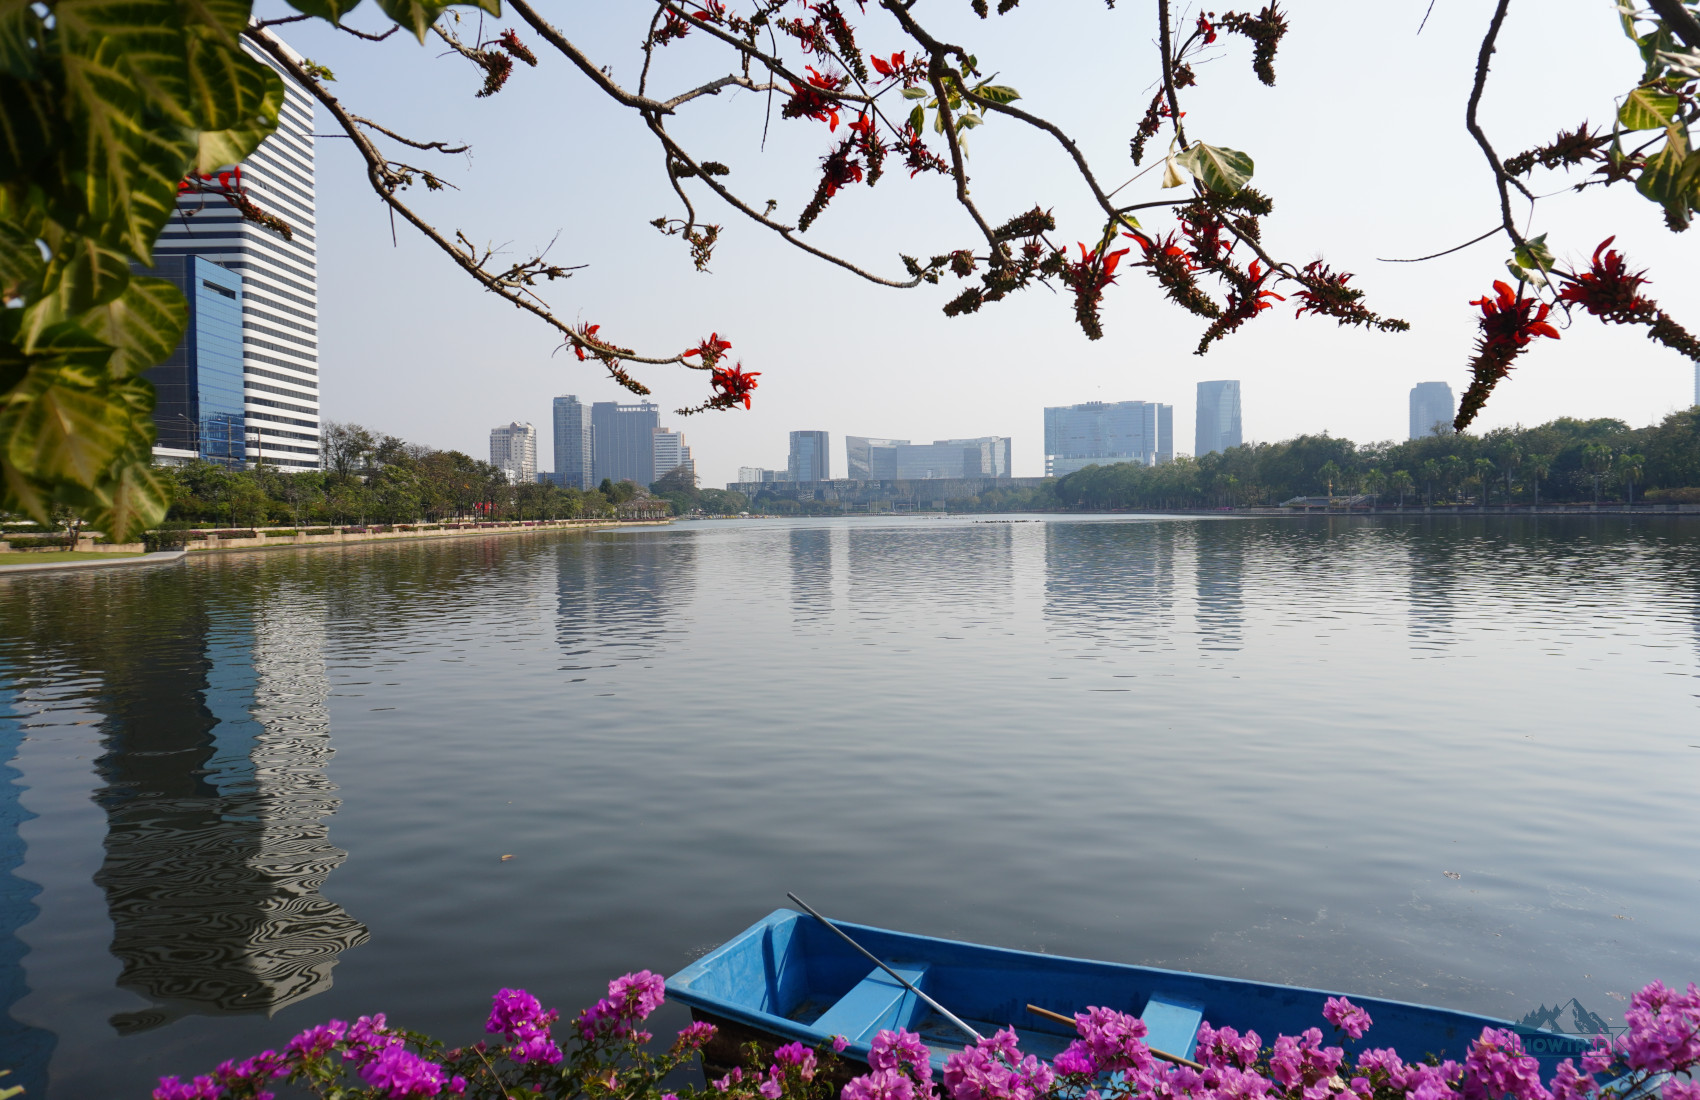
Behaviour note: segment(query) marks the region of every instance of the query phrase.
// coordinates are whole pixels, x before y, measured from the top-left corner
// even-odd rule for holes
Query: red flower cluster
[[[1589,270],[1573,276],[1559,276],[1568,282],[1559,292],[1560,300],[1583,308],[1593,315],[1614,323],[1649,323],[1657,309],[1654,303],[1639,293],[1639,288],[1648,281],[1644,272],[1629,272],[1624,256],[1615,250],[1606,251],[1615,239],[1615,235],[1606,239],[1595,249]]]
[[[532,51],[521,42],[514,30],[510,28],[501,32],[497,39],[497,43],[512,56],[524,62],[531,67],[536,67],[538,62]]]
[[[790,81],[794,94],[782,109],[781,116],[787,118],[805,117],[829,123],[829,129],[835,131],[839,121],[839,105],[836,99],[822,93],[835,93],[842,84],[842,78],[833,74],[821,74],[811,66],[806,66],[809,76],[804,86]]]
[[[762,372],[743,372],[740,363],[728,368],[715,368],[711,374],[711,385],[721,393],[717,396],[728,407],[736,404],[741,400],[746,410],[752,406],[750,392],[759,386],[755,380]]]
[[[713,368],[724,352],[732,346],[730,341],[721,340],[716,332],[700,343],[698,347],[682,352],[682,358],[689,358],[701,355],[703,362],[703,366]]]
[[[1559,332],[1544,319],[1550,314],[1550,306],[1535,299],[1517,296],[1508,284],[1497,280],[1492,284],[1496,294],[1493,298],[1485,296],[1470,303],[1481,308],[1483,315],[1481,321],[1483,346],[1523,348],[1536,335],[1559,339]]]
[[[1212,44],[1216,41],[1218,34],[1213,25],[1205,14],[1201,13],[1198,17],[1197,24],[1197,33],[1203,36],[1203,43],[1207,45]]]
[[[1077,321],[1089,339],[1100,339],[1103,333],[1098,314],[1104,288],[1115,281],[1115,272],[1121,260],[1131,249],[1125,248],[1103,255],[1103,246],[1088,252],[1083,243],[1077,243],[1083,257],[1079,262],[1068,265],[1061,274],[1062,281],[1074,291]]]
[[[1498,382],[1508,375],[1513,361],[1537,335],[1557,339],[1560,333],[1546,321],[1551,307],[1535,298],[1518,296],[1504,281],[1494,281],[1494,297],[1485,296],[1470,303],[1481,308],[1482,314],[1479,323],[1481,330],[1475,357],[1472,361],[1472,381],[1461,401],[1454,424],[1455,430],[1461,431],[1471,423]]]

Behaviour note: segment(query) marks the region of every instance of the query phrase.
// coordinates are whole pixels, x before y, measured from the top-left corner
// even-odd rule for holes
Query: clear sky
[[[1069,296],[1038,289],[961,319],[940,314],[958,284],[899,292],[874,286],[798,252],[698,190],[700,213],[727,226],[709,275],[694,272],[684,246],[646,224],[678,212],[649,132],[525,31],[543,65],[518,70],[502,94],[476,100],[480,77],[462,60],[399,35],[377,46],[306,23],[280,29],[290,43],[337,74],[333,90],[350,109],[420,139],[471,142],[471,156],[437,159],[459,191],[410,197],[440,227],[519,252],[556,240],[550,257],[588,268],[544,291],[561,316],[603,324],[602,335],[643,350],[683,350],[714,330],[734,341],[733,355],[762,375],[754,409],[679,418],[669,411],[705,397],[704,374],[672,367],[640,368],[671,426],[685,430],[705,486],[733,480],[738,465],[783,466],[790,429],[829,430],[834,475],[843,476],[845,433],[916,439],[1009,434],[1018,476],[1042,473],[1042,407],[1091,400],[1146,399],[1174,404],[1177,451],[1191,451],[1196,381],[1242,379],[1246,439],[1267,441],[1322,430],[1362,441],[1404,437],[1409,387],[1436,378],[1463,390],[1475,326],[1469,302],[1505,273],[1499,239],[1426,264],[1378,262],[1444,250],[1488,230],[1498,218],[1489,172],[1462,125],[1475,53],[1491,9],[1487,0],[1436,0],[1425,30],[1416,34],[1429,0],[1292,0],[1274,89],[1254,80],[1246,42],[1229,36],[1185,104],[1189,136],[1251,153],[1258,186],[1277,202],[1264,235],[1274,254],[1301,263],[1320,256],[1370,290],[1370,307],[1411,321],[1411,333],[1381,336],[1274,309],[1200,358],[1192,353],[1204,323],[1168,304],[1143,271],[1128,272],[1106,295],[1105,339],[1088,342],[1073,323]],[[561,351],[551,330],[485,293],[403,223],[392,227],[346,140],[318,142],[321,379],[324,415],[487,458],[489,428],[519,418],[539,427],[539,468],[552,469],[551,398],[571,392],[586,401],[624,399],[598,368]],[[925,0],[916,14],[977,53],[983,69],[1021,91],[1025,106],[1066,126],[1114,184],[1133,174],[1126,146],[1155,79],[1151,0],[1029,0],[1010,15],[980,23],[963,0]],[[1603,125],[1640,70],[1608,0],[1521,0],[1513,4],[1482,116],[1503,156],[1587,119]],[[1617,417],[1639,426],[1692,401],[1694,366],[1640,334],[1581,317],[1559,342],[1542,341],[1494,396],[1479,426],[1539,422],[1561,415]],[[812,194],[819,159],[835,141],[820,122],[774,119],[762,150],[765,97],[737,91],[687,105],[672,128],[701,157],[730,165],[729,183],[793,219]],[[1533,224],[1565,259],[1582,261],[1608,233],[1655,279],[1650,291],[1689,328],[1700,327],[1700,268],[1691,262],[1696,237],[1669,234],[1656,207],[1622,187],[1544,200]],[[892,172],[876,187],[842,191],[808,237],[894,275],[899,250],[921,256],[976,244],[943,179]],[[972,191],[994,222],[1039,203],[1056,210],[1061,239],[1088,239],[1100,224],[1054,143],[1004,118],[971,134]],[[636,83],[645,4],[560,0],[541,10],[625,83]],[[725,58],[698,33],[664,50],[650,89],[666,95],[724,71]],[[869,11],[861,40],[873,53],[902,48],[888,17]],[[1159,199],[1154,172],[1126,191]],[[1560,191],[1561,178],[1536,172],[1537,192]],[[349,22],[374,28],[377,12],[360,9]]]

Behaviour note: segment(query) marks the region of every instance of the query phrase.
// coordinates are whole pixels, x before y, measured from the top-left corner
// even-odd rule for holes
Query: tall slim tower
[[[1418,439],[1432,434],[1437,424],[1449,429],[1452,425],[1456,414],[1456,407],[1452,390],[1446,382],[1420,382],[1409,393],[1409,439]]]
[[[1242,429],[1240,383],[1235,379],[1198,382],[1197,395],[1195,447],[1195,457],[1240,446],[1242,442]]]
[[[200,256],[240,276],[242,407],[247,462],[293,469],[320,468],[320,407],[318,373],[315,184],[312,101],[304,90],[282,73],[285,91],[277,128],[242,165],[242,178],[256,204],[289,225],[290,236],[243,219],[239,212],[216,196],[190,194],[180,197],[177,216],[168,222],[155,246],[156,256]],[[155,416],[163,440],[176,440],[185,427],[173,417],[187,414],[162,406]]]
[[[814,482],[830,480],[829,433],[822,431],[794,431],[789,434],[790,446],[788,464],[789,479],[795,482]]]
[[[592,478],[594,433],[591,407],[584,404],[573,394],[555,397],[553,404],[554,465],[555,481],[563,487],[585,490],[595,487]]]

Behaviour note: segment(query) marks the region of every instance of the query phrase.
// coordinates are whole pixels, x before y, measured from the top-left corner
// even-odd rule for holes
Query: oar
[[[1202,1071],[1204,1067],[1199,1063],[1183,1057],[1153,1048],[1149,1048],[1152,1055],[1156,1058]],[[1074,1018],[1029,1004],[1027,1010],[1036,1015],[1071,1026],[1079,1026]]]
[[[937,1012],[951,1023],[978,1042],[983,1038],[978,1032],[946,1009],[931,997],[918,989],[889,966],[859,944],[834,923],[794,894],[788,892],[787,897],[800,906],[834,932],[852,947],[879,967],[919,999]]]

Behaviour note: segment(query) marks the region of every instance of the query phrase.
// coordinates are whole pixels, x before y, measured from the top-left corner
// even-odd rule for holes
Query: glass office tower
[[[597,482],[592,479],[594,432],[591,407],[582,403],[573,394],[555,397],[553,404],[554,481],[564,487],[585,490],[594,488]]]
[[[1447,383],[1438,381],[1418,383],[1409,394],[1409,439],[1417,439],[1433,434],[1437,424],[1445,430],[1451,429],[1456,413],[1456,406],[1453,392]]]
[[[796,482],[816,482],[830,480],[829,433],[822,431],[794,431],[789,434],[790,444],[788,466],[789,480]]]
[[[1143,401],[1089,402],[1067,407],[1046,407],[1044,433],[1047,476],[1060,477],[1091,465],[1108,465],[1133,462],[1148,465],[1169,461],[1173,456],[1171,405]]]
[[[315,185],[312,100],[288,76],[284,76],[285,95],[277,128],[242,165],[242,179],[255,203],[290,226],[289,237],[245,219],[217,195],[186,194],[179,199],[178,214],[167,223],[155,247],[155,257],[201,257],[241,276],[241,322],[242,426],[248,438],[247,461],[294,469],[315,469],[320,467],[320,409],[318,380]]]
[[[614,402],[595,402],[592,407],[593,449],[593,478],[597,485],[605,478],[615,482],[628,480],[646,488],[655,481],[653,432],[658,426],[660,406],[647,402],[627,406]]]
[[[847,477],[856,480],[891,480],[897,478],[894,447],[909,445],[909,440],[846,436]]]
[[[246,461],[247,428],[244,410],[244,378],[242,368],[242,279],[235,273],[201,256],[161,255],[152,269],[138,269],[141,273],[173,281],[188,301],[188,321],[182,341],[166,360],[145,374],[157,389],[154,416],[157,435],[154,453],[156,461],[178,463],[199,459],[226,465],[243,465]]]
[[[1240,383],[1236,379],[1198,382],[1196,416],[1195,457],[1240,446],[1243,442],[1242,431]]]

